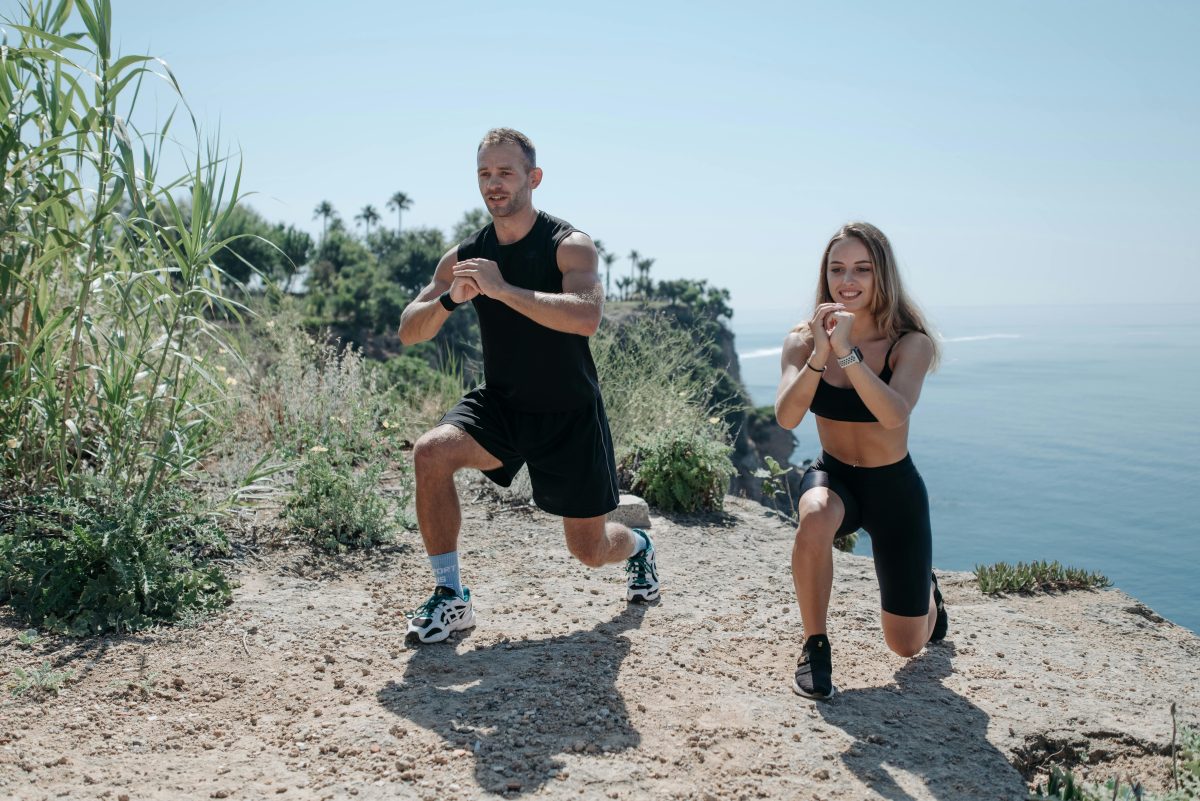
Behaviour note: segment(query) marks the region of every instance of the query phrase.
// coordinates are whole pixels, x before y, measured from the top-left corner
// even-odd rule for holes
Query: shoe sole
[[[431,644],[441,642],[449,638],[450,634],[456,631],[465,630],[475,627],[476,623],[473,609],[468,616],[452,624],[446,629],[441,630],[436,634],[424,639],[419,631],[407,631],[404,641],[406,645]]]
[[[660,591],[656,588],[652,590],[633,590],[627,591],[627,602],[636,602],[649,603],[659,599]]]
[[[834,697],[838,692],[837,686],[831,686],[831,690],[829,694],[814,694],[804,691],[794,679],[791,687],[795,694],[810,700],[819,701],[828,700]]]

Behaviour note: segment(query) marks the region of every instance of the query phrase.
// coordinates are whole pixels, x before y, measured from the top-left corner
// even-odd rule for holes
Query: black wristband
[[[439,296],[439,302],[447,311],[452,312],[461,304],[454,301],[451,298],[449,289]]]
[[[827,369],[823,367],[821,368],[817,368],[812,365],[810,361],[806,361],[806,365],[808,368],[810,370],[817,373],[822,373]]]

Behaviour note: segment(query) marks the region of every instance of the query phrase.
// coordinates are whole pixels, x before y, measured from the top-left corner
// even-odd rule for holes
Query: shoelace
[[[641,583],[647,583],[647,575],[650,569],[646,557],[649,549],[644,549],[628,559],[625,569],[628,574],[636,571],[637,581]]]
[[[406,619],[428,618],[432,618],[434,612],[438,607],[447,597],[433,594],[423,605],[412,611],[406,613]]]

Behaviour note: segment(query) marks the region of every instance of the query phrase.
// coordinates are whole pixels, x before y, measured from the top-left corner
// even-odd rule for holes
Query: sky
[[[867,219],[890,235],[910,292],[927,306],[1157,302],[1200,303],[1200,252],[1186,233],[1200,221],[1200,48],[1200,2],[1168,2],[764,2],[450,3],[113,0],[115,39],[122,54],[148,53],[167,61],[204,132],[241,156],[247,202],[266,217],[320,233],[312,209],[328,198],[348,223],[366,203],[397,224],[385,203],[398,190],[414,199],[401,224],[451,229],[466,209],[481,206],[474,174],[476,145],[488,127],[511,125],[532,137],[546,178],[534,196],[536,206],[573,223],[618,254],[617,275],[629,273],[629,250],[654,258],[653,278],[699,278],[730,290],[735,312],[810,306],[821,254],[830,235],[846,220]],[[163,119],[175,101],[162,89],[142,95],[139,119]],[[17,0],[0,0],[0,16],[14,16]]]

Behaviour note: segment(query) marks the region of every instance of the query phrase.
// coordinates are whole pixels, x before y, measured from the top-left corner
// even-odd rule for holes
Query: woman
[[[807,411],[814,413],[823,453],[802,477],[798,507],[799,522],[792,554],[793,577],[806,638],[795,672],[793,690],[804,697],[821,700],[835,695],[826,623],[833,576],[832,544],[836,536],[864,529],[870,534],[881,598],[883,632],[888,647],[901,656],[915,656],[927,642],[945,638],[948,621],[933,571],[927,490],[908,453],[909,416],[919,397],[924,378],[937,362],[938,350],[920,312],[904,293],[891,246],[884,234],[873,225],[857,221],[843,226],[826,246],[813,317],[788,334],[782,351],[782,376],[775,405],[777,421],[786,429],[795,429]]]

